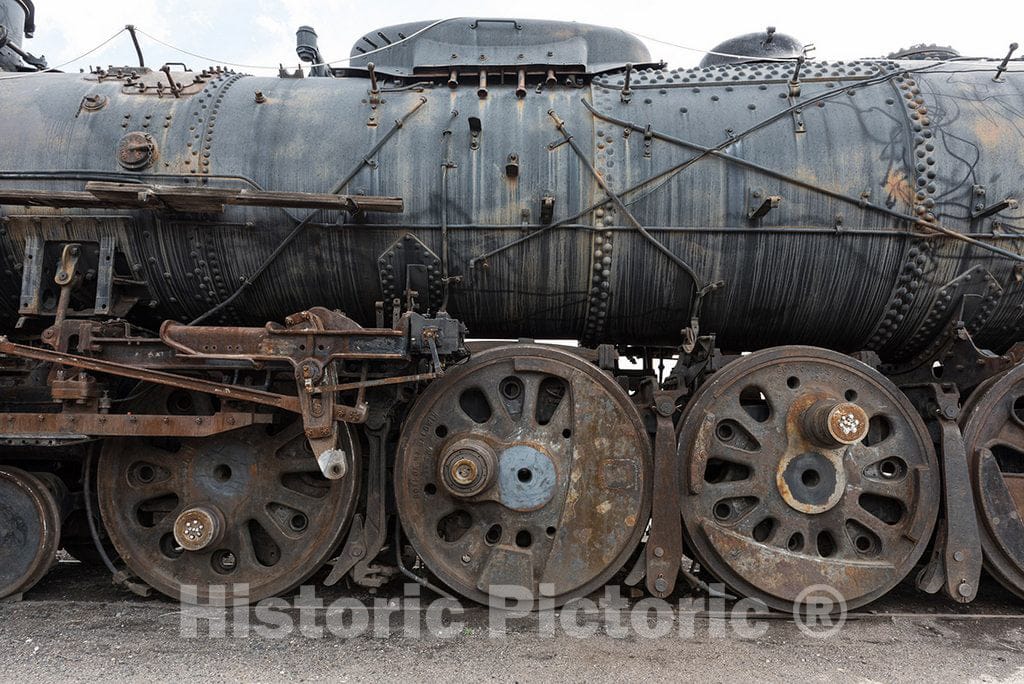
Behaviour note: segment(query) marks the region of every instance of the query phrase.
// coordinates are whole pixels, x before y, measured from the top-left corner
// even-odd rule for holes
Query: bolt
[[[955,561],[960,562],[963,560],[964,555],[962,551],[956,551],[953,556]]]
[[[972,592],[972,587],[966,580],[962,580],[957,589],[959,595],[965,598],[969,596]]]
[[[471,560],[471,556],[468,554],[464,554],[461,559],[463,563],[468,564]]]
[[[654,548],[654,555],[659,558],[660,558],[664,556],[664,549],[659,546]]]
[[[655,580],[654,584],[656,592],[662,593],[666,592],[668,588],[668,584],[664,577],[660,577]]]

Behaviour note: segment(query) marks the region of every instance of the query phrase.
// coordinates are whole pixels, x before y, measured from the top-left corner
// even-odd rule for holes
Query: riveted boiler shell
[[[257,323],[317,304],[341,309],[364,324],[373,324],[375,302],[396,296],[402,287],[378,260],[409,233],[433,254],[428,307],[437,307],[442,219],[447,205],[449,272],[463,279],[452,287],[448,310],[467,323],[473,335],[492,337],[570,337],[596,342],[674,343],[690,320],[693,280],[637,231],[626,213],[607,202],[589,167],[590,163],[652,236],[690,265],[703,282],[725,282],[703,302],[701,326],[732,351],[796,342],[847,350],[871,348],[892,359],[924,348],[966,294],[971,323],[981,344],[1001,348],[1018,338],[1024,301],[1012,262],[961,242],[929,235],[892,215],[931,215],[961,233],[992,234],[994,220],[1010,225],[1023,219],[1015,208],[971,222],[978,184],[992,203],[1024,187],[1018,114],[1023,106],[1022,79],[1012,72],[998,85],[980,64],[956,63],[956,79],[935,63],[864,62],[805,66],[799,98],[790,98],[788,65],[725,65],[706,69],[633,72],[630,102],[621,101],[622,73],[599,76],[587,87],[532,87],[518,100],[512,83],[490,80],[488,98],[478,98],[475,84],[398,89],[388,81],[375,107],[364,78],[276,80],[219,73],[181,98],[130,93],[120,81],[59,74],[0,82],[0,137],[17,142],[0,147],[0,181],[8,187],[80,190],[84,179],[120,179],[329,193],[421,101],[426,101],[351,178],[343,192],[404,197],[403,214],[320,214],[246,293],[218,315],[223,323]],[[226,298],[254,271],[307,211],[231,207],[216,216],[7,208],[0,295],[4,326],[16,317],[25,239],[33,234],[83,240],[112,234],[133,276],[145,282],[149,294],[131,314],[140,320],[193,318]],[[159,150],[147,168],[126,171],[115,158],[118,141],[131,130],[151,134]],[[110,99],[100,112],[79,111],[84,96],[100,94]],[[542,231],[543,198],[554,197],[552,220],[566,224]],[[782,197],[778,206],[754,221],[747,216],[770,196]],[[585,159],[565,143],[549,110],[562,119]],[[512,154],[518,157],[518,175],[505,172]],[[442,163],[450,158],[446,202]],[[603,117],[633,122],[631,132]],[[712,155],[684,142],[721,150]]]

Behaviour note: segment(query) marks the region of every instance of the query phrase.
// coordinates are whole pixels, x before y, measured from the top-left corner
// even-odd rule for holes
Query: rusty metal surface
[[[203,437],[230,431],[255,424],[272,422],[273,414],[236,411],[223,411],[210,416],[109,414],[81,412],[43,413],[0,413],[3,440],[33,440],[58,437],[77,438],[88,436],[111,436],[126,435],[147,436],[186,436]]]
[[[350,522],[358,490],[359,460],[357,444],[346,430],[340,443],[350,458],[348,475],[340,480],[325,480],[305,444],[300,420],[274,434],[259,426],[207,439],[186,439],[176,443],[128,437],[107,441],[100,459],[97,478],[100,507],[107,531],[121,558],[142,581],[172,598],[189,599],[181,594],[182,585],[196,585],[197,593],[191,600],[209,601],[211,585],[227,585],[227,600],[233,600],[234,584],[248,584],[248,594],[237,598],[254,601],[281,593],[302,582],[327,560]],[[198,530],[199,510],[218,521],[215,530]],[[191,536],[198,549],[186,552],[175,540],[175,532]]]
[[[682,524],[679,512],[679,463],[677,455],[678,448],[673,417],[676,412],[676,393],[660,392],[655,394],[654,411],[656,422],[654,445],[654,464],[652,494],[652,520],[645,547],[646,587],[652,595],[663,598],[671,594],[679,574],[683,545]]]
[[[124,183],[88,182],[85,192],[55,192],[34,190],[0,191],[0,204],[34,207],[112,209],[145,209],[166,211],[208,213],[221,213],[226,206],[283,207],[343,210],[351,212],[371,212],[402,213],[404,201],[397,197],[374,197],[294,192],[264,192],[241,189],[195,188]],[[122,156],[119,160],[122,165],[136,164],[135,157]],[[140,150],[132,148],[132,153],[141,154]]]
[[[959,425],[961,395],[955,385],[931,383],[922,387],[910,388],[910,397],[924,397],[924,415],[935,422],[939,434],[938,451],[942,477],[942,498],[944,505],[933,548],[932,560],[921,572],[916,580],[920,589],[933,593],[942,587],[947,597],[957,602],[966,603],[974,600],[979,588],[983,555],[970,478],[965,441]]]
[[[1010,591],[1024,598],[1024,524],[1021,517],[1024,512],[1024,396],[1024,367],[1019,366],[980,385],[966,402],[961,413],[961,421],[969,470],[973,488],[986,570]]]
[[[48,572],[55,562],[61,535],[61,513],[54,497],[40,479],[29,473],[9,465],[0,466],[0,556],[4,560],[0,565],[0,599],[29,590]]]
[[[516,345],[485,350],[432,385],[420,399],[404,425],[397,452],[395,483],[398,511],[407,535],[429,569],[457,593],[482,603],[514,586],[540,599],[542,590],[558,604],[598,588],[625,563],[646,528],[650,509],[651,463],[650,444],[634,405],[610,377],[568,353],[540,346]]]
[[[714,375],[688,405],[679,440],[679,456],[683,466],[681,505],[688,543],[705,568],[744,595],[758,597],[774,608],[791,611],[802,589],[823,583],[839,591],[849,606],[863,605],[887,592],[911,571],[930,539],[939,503],[939,470],[925,426],[905,397],[881,375],[853,359],[831,351],[805,347],[784,347],[757,352],[733,362]],[[821,416],[814,409],[823,400],[841,407],[852,402],[870,418],[864,439],[852,445],[822,439],[823,429],[807,430],[807,421]]]

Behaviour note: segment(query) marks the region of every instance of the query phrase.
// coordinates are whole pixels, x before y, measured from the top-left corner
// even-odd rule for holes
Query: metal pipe
[[[488,94],[487,83],[487,74],[486,70],[481,70],[479,74],[479,85],[477,93],[479,98],[483,99],[487,98]]]
[[[452,136],[451,123],[458,115],[458,110],[452,110],[448,127],[443,131],[444,147],[444,159],[442,163],[442,199],[441,214],[442,270],[443,298],[439,311],[447,311],[450,282],[449,284],[449,253],[448,224],[449,218],[448,214],[449,204],[449,173],[455,166],[451,153],[451,142]]]
[[[371,87],[370,94],[375,97],[379,96],[380,92],[375,70],[375,66],[373,62],[369,62],[366,66],[371,82]]]
[[[140,68],[145,68],[145,63],[142,50],[137,36],[136,29],[134,25],[129,24],[124,27],[130,34],[134,47],[137,54]]]
[[[526,73],[525,69],[518,69],[518,84],[515,93],[517,98],[521,99],[526,96]]]

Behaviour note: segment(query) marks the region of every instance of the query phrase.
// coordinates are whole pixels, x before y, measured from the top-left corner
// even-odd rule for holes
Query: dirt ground
[[[669,617],[671,630],[659,638],[648,638],[634,630],[622,630],[599,609],[577,613],[569,630],[562,629],[562,611],[553,611],[555,630],[547,633],[537,617],[508,618],[504,635],[499,634],[486,607],[465,605],[465,612],[450,616],[444,635],[405,629],[400,615],[348,638],[344,629],[310,628],[319,638],[302,636],[297,607],[281,610],[297,627],[281,637],[258,633],[250,626],[248,636],[232,637],[254,616],[244,609],[226,624],[227,638],[212,638],[208,621],[193,621],[198,637],[183,636],[180,605],[160,597],[140,598],[111,586],[108,575],[74,562],[64,562],[20,602],[0,603],[0,679],[11,682],[108,680],[125,681],[204,680],[288,681],[476,681],[527,682],[542,681],[617,682],[626,680],[731,682],[739,680],[786,681],[951,681],[1024,681],[1024,605],[988,581],[976,603],[961,607],[903,586],[869,608],[852,613],[836,635],[818,640],[805,636],[789,616],[758,620],[756,634],[745,634],[726,623],[677,608]],[[401,585],[372,596],[319,587],[316,592],[327,604],[343,596],[390,606],[402,597]],[[593,635],[578,639],[572,625],[584,625]],[[435,597],[424,589],[420,614]]]

